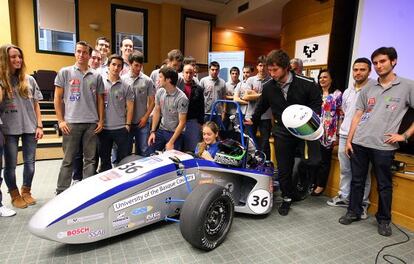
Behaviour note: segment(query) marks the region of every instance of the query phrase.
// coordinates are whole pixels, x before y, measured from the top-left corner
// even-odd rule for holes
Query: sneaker
[[[288,214],[289,210],[292,202],[291,199],[287,200],[284,199],[280,205],[278,209],[279,214],[283,216],[289,215]]]
[[[368,214],[368,210],[369,204],[365,203],[364,202],[362,206],[363,212],[362,210],[361,218],[362,220],[366,220],[369,216]]]
[[[339,195],[338,195],[327,201],[327,204],[330,206],[343,207],[347,207],[349,205],[349,201],[347,199],[343,198]]]
[[[15,211],[4,206],[1,206],[0,209],[0,217],[10,217],[16,215],[16,212]]]
[[[356,215],[357,214],[347,212],[346,214],[339,219],[339,223],[343,224],[344,225],[348,225],[352,223],[353,222],[358,221],[362,218]]]
[[[391,227],[389,223],[387,223],[381,222],[383,223],[378,223],[378,233],[383,236],[390,236],[392,235],[392,231]]]

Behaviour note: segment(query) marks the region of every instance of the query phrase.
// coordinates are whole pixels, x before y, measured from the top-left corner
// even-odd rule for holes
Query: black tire
[[[118,166],[116,167],[121,166],[136,160],[144,158],[142,157],[144,156],[134,155],[130,155],[126,157],[121,160],[117,165]]]
[[[298,158],[295,163],[295,167],[293,171],[293,180],[294,190],[293,197],[294,201],[300,201],[305,199],[309,196],[311,192],[312,182],[310,178],[310,176],[308,172],[309,168],[308,169],[304,163],[302,163]]]
[[[234,202],[228,190],[221,186],[214,184],[201,184],[196,187],[189,195],[186,199],[183,206],[180,217],[180,229],[183,236],[190,244],[197,248],[208,251],[212,250],[221,244],[226,237],[231,227],[234,215]]]

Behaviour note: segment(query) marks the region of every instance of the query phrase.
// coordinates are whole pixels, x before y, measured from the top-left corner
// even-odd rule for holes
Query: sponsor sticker
[[[136,194],[132,196],[120,201],[113,204],[114,210],[116,212],[121,210],[127,208],[144,201],[157,196],[163,193],[185,184],[185,180],[184,176],[165,182],[160,184],[152,188]],[[196,179],[194,174],[188,174],[187,177],[188,181],[192,181]]]
[[[91,239],[103,236],[104,234],[105,236],[105,231],[103,229],[99,229],[97,230],[92,231],[88,234],[88,238],[92,238]]]
[[[86,216],[83,216],[75,218],[69,219],[67,221],[67,225],[73,225],[75,224],[88,222],[97,220],[105,218],[104,217],[104,213],[99,213],[97,214],[90,215]]]
[[[127,226],[127,228],[134,228],[141,225],[145,223],[144,219],[141,219],[141,220],[134,222],[130,222]]]
[[[114,227],[118,227],[127,225],[130,221],[129,217],[121,217],[123,218],[119,218],[112,221],[112,226]]]
[[[110,171],[104,175],[100,176],[99,179],[103,181],[108,181],[122,177],[121,176],[121,175],[115,171],[111,170],[113,171]]]
[[[61,239],[67,237],[71,237],[80,235],[85,234],[90,232],[90,228],[88,227],[80,227],[75,229],[64,231],[65,232],[60,232],[57,234],[57,238]]]
[[[131,214],[135,216],[136,216],[150,212],[153,208],[152,206],[147,206],[143,207],[137,208],[133,210],[132,210]]]
[[[160,219],[161,215],[161,213],[162,212],[158,211],[147,215],[146,218],[146,223],[149,223]]]

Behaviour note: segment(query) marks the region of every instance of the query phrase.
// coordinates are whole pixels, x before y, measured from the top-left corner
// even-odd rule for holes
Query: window
[[[124,38],[128,38],[133,41],[134,49],[140,51],[144,54],[145,63],[147,60],[147,10],[143,9],[136,8],[117,5],[111,5],[112,15],[112,38],[114,41],[112,44],[113,52],[120,54],[120,49],[121,43]]]
[[[34,0],[33,3],[34,7],[35,21],[36,45],[36,51],[43,53],[50,53],[66,55],[73,55],[74,53],[75,45],[77,41],[78,23],[77,14],[78,0]]]

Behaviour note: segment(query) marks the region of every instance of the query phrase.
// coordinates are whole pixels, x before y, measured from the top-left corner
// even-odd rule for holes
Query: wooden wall
[[[288,53],[290,57],[294,58],[295,46],[296,40],[307,38],[320,35],[329,34],[331,33],[334,5],[334,0],[328,0],[323,2],[315,1],[291,0],[284,7],[282,13],[282,23],[280,47]]]
[[[221,28],[213,28],[212,37],[212,51],[232,51],[245,50],[245,62],[249,64],[256,65],[256,59],[261,55],[266,55],[271,50],[280,48],[280,43],[279,39],[266,38],[264,37],[250,35],[237,32],[231,31]]]

